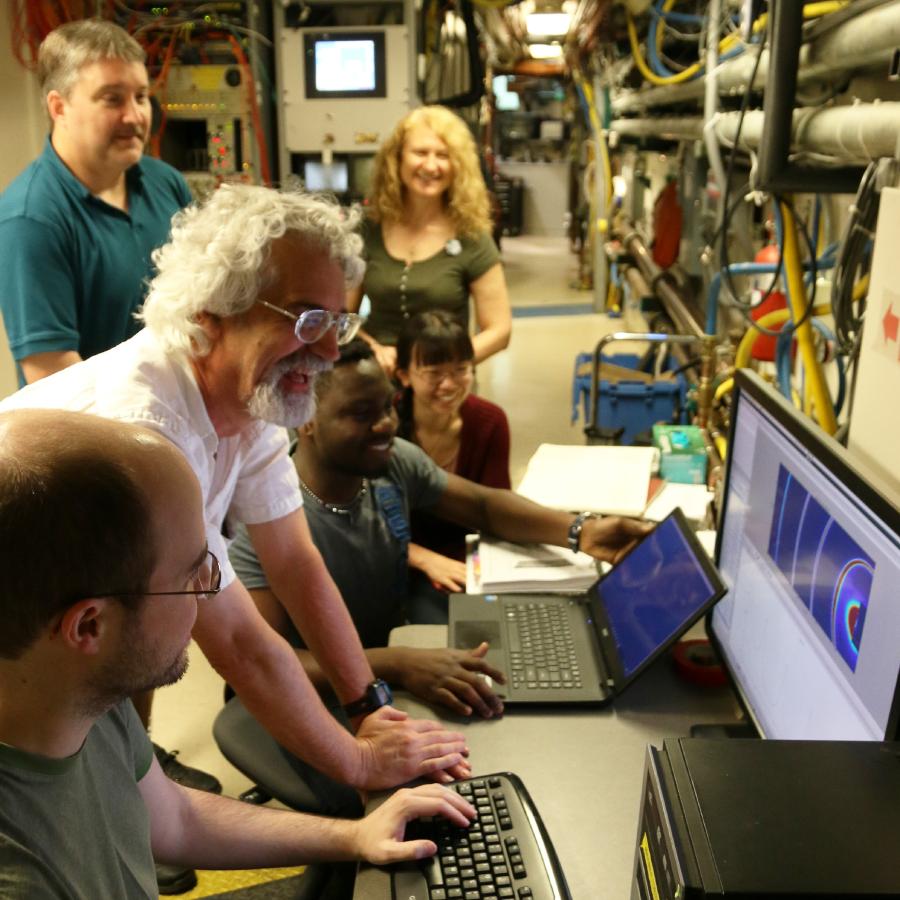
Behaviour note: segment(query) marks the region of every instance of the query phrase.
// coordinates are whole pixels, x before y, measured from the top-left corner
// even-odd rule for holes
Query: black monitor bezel
[[[305,94],[307,99],[351,99],[383,98],[387,96],[385,31],[329,31],[304,33],[304,54]],[[373,40],[375,49],[375,86],[372,90],[324,91],[316,88],[315,73],[315,48],[317,43],[325,41],[350,42],[348,41]]]
[[[736,374],[728,442],[729,449],[733,446],[739,406],[744,393],[759,403],[765,412],[781,425],[810,454],[856,494],[865,505],[892,530],[900,536],[900,511],[872,482],[857,466],[850,453],[832,437],[828,435],[804,414],[799,411],[769,384],[752,370],[738,370]],[[762,737],[768,737],[729,663],[727,657],[715,632],[713,607],[705,617],[706,631],[744,711]],[[719,569],[722,538],[733,454],[729,452],[726,459],[722,503],[718,518],[714,559]],[[885,740],[900,740],[900,671],[899,671],[886,726]]]
[[[654,529],[642,538],[616,566],[622,565],[638,546],[659,528],[672,520],[693,553],[694,557],[710,584],[710,595],[687,620],[648,657],[627,676],[615,640],[615,635],[603,598],[603,586],[612,569],[608,570],[592,587],[588,593],[588,600],[597,636],[612,684],[614,695],[618,696],[678,641],[690,628],[710,611],[726,592],[726,587],[719,573],[708,556],[680,507],[676,507],[669,515],[655,524]]]

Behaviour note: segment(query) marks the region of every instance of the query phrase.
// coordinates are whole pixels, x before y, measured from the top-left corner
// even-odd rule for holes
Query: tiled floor
[[[482,366],[478,373],[479,392],[506,409],[512,431],[512,476],[514,484],[519,482],[528,459],[540,443],[580,443],[583,439],[579,426],[570,424],[572,366],[576,353],[592,349],[601,336],[621,323],[596,314],[515,317],[510,348]],[[151,733],[156,741],[170,749],[178,749],[184,762],[211,771],[222,780],[226,793],[236,795],[250,784],[220,756],[211,736],[212,721],[222,704],[222,682],[196,647],[192,647],[190,670],[181,683],[157,692]],[[503,239],[504,263],[514,308],[589,306],[593,294],[570,287],[577,277],[577,259],[569,251],[566,239],[524,237]]]

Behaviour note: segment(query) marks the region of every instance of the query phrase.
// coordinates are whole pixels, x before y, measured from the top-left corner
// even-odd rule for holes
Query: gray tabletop
[[[573,900],[622,900],[629,897],[645,757],[647,744],[660,745],[663,737],[687,735],[694,723],[732,723],[738,720],[738,706],[731,689],[702,687],[685,682],[676,674],[668,657],[663,657],[609,707],[584,709],[512,709],[499,721],[466,721],[400,693],[395,704],[415,716],[437,718],[465,732],[475,776],[510,770],[521,777],[544,821],[562,864]],[[389,877],[380,869],[362,866],[358,875],[354,900],[391,900]],[[392,645],[446,646],[445,626],[407,626],[392,633]]]

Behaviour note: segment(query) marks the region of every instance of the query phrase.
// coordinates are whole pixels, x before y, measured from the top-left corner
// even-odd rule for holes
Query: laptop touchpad
[[[498,621],[486,620],[463,620],[455,622],[454,646],[458,649],[473,649],[486,640],[490,644],[492,649],[496,649],[502,646],[500,627]]]

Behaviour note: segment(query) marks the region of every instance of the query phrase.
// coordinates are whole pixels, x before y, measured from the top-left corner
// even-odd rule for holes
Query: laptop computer
[[[680,509],[675,509],[583,595],[511,594],[452,595],[449,610],[449,647],[470,649],[486,639],[489,643],[488,661],[507,675],[507,685],[493,685],[506,704],[549,703],[606,703],[623,691],[725,593],[726,588]]]

